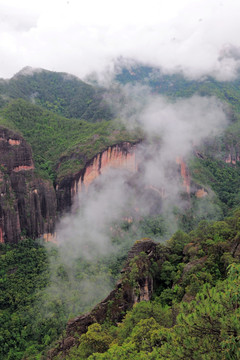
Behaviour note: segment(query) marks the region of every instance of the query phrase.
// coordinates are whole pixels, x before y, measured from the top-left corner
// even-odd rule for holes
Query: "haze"
[[[113,64],[116,58],[120,56],[131,58],[154,65],[161,66],[166,72],[183,71],[189,78],[198,78],[209,74],[220,80],[233,80],[239,66],[240,52],[240,40],[239,36],[240,28],[240,3],[236,0],[183,0],[179,1],[175,0],[164,1],[160,0],[136,1],[84,0],[38,0],[32,1],[0,0],[0,77],[9,78],[25,66],[39,67],[55,71],[62,71],[74,74],[82,78],[93,71],[101,72],[113,68]]]

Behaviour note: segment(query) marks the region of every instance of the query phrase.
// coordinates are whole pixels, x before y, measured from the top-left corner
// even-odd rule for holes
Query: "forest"
[[[0,81],[0,125],[17,132],[28,142],[32,150],[36,176],[48,180],[53,186],[84,168],[87,162],[110,146],[127,141],[134,144],[146,141],[152,145],[160,141],[158,137],[149,139],[139,124],[129,129],[126,123],[118,121],[119,114],[115,114],[111,96],[128,84],[148,86],[152,96],[163,95],[171,102],[197,94],[204,97],[213,95],[225,104],[225,112],[229,119],[228,125],[220,135],[205,140],[187,159],[192,189],[204,189],[207,196],[198,199],[194,192],[188,194],[181,188],[180,197],[185,206],[174,205],[171,211],[153,211],[129,220],[127,215],[111,225],[110,238],[115,251],[111,253],[101,253],[93,259],[77,255],[70,264],[62,261],[59,245],[52,243],[47,243],[40,239],[27,238],[23,232],[19,243],[0,243],[0,358],[6,360],[31,360],[50,359],[49,354],[66,335],[66,325],[69,320],[88,312],[109,293],[119,281],[126,281],[137,295],[136,283],[146,276],[153,280],[153,292],[151,300],[138,302],[125,313],[121,314],[121,322],[112,321],[110,315],[103,320],[90,325],[85,333],[74,335],[74,345],[65,353],[60,352],[51,358],[71,360],[86,359],[92,360],[157,359],[232,360],[240,358],[240,168],[239,158],[240,126],[239,78],[232,82],[219,82],[209,77],[202,82],[186,80],[181,74],[165,75],[158,69],[136,63],[132,69],[124,68],[116,75],[114,82],[115,89],[108,89],[96,84],[87,84],[73,76],[42,70],[27,76],[23,70],[7,82]],[[151,238],[156,244],[156,250],[159,257],[146,267],[147,255],[143,252],[131,259],[129,279],[125,279],[121,271],[125,266],[129,251],[136,242]],[[88,290],[97,283],[98,287],[89,299]],[[119,103],[124,106],[124,91]],[[230,152],[233,161],[225,161]]]

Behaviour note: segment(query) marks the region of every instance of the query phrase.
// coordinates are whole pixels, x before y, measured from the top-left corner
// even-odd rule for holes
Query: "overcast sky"
[[[132,58],[162,67],[167,71],[183,70],[189,77],[199,77],[209,73],[220,79],[225,80],[232,79],[240,62],[240,0],[100,0],[0,0],[0,77],[8,78],[25,66],[39,67],[51,70],[68,72],[83,77],[92,71],[102,71],[107,67],[112,68],[113,60],[120,56]]]

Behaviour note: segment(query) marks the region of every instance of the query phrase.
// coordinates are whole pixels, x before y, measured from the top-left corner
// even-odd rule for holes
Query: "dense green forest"
[[[50,111],[21,99],[12,101],[0,111],[0,124],[17,131],[20,132],[27,141],[32,146],[34,161],[37,169],[40,175],[54,180],[57,176],[60,178],[70,173],[83,168],[87,161],[99,152],[104,150],[109,146],[125,141],[137,141],[143,137],[142,133],[137,130],[131,133],[121,124],[117,122],[104,120],[100,122],[94,123],[80,119],[66,118]]]
[[[134,359],[138,358],[147,359],[234,359],[238,359],[240,329],[239,324],[239,285],[240,278],[239,255],[240,210],[236,210],[233,215],[222,221],[212,222],[202,221],[190,234],[179,230],[166,242],[158,245],[158,252],[166,257],[160,269],[157,263],[152,264],[155,294],[151,302],[143,302],[136,305],[125,317],[122,323],[117,326],[108,321],[101,325],[95,324],[90,326],[88,332],[81,337],[79,347],[73,348],[69,354],[68,359]],[[1,359],[40,359],[51,344],[62,332],[68,318],[90,309],[102,296],[105,288],[84,304],[84,289],[78,286],[83,278],[89,281],[107,281],[106,273],[110,275],[112,283],[116,280],[126,257],[126,251],[129,245],[129,239],[117,254],[100,258],[94,262],[78,259],[73,263],[74,283],[70,280],[68,270],[65,265],[56,260],[53,268],[49,268],[53,258],[58,260],[58,248],[52,244],[47,250],[41,243],[27,240],[17,245],[1,245],[1,282],[0,293],[1,315],[1,329],[0,338]],[[65,290],[65,298],[55,293],[58,285]],[[54,281],[53,293],[43,290]],[[138,257],[132,260],[132,269],[135,269],[134,262],[139,262]],[[134,271],[132,276],[139,275]]]
[[[151,301],[138,303],[126,314],[122,323],[116,324],[106,321],[102,324],[94,323],[79,339],[79,346],[72,347],[66,360],[89,359],[157,359],[232,360],[240,358],[240,303],[240,269],[239,265],[240,213],[240,171],[238,146],[240,142],[240,80],[220,83],[211,78],[198,81],[185,79],[181,74],[166,75],[150,67],[136,65],[130,70],[124,67],[116,77],[117,82],[123,84],[141,84],[149,86],[154,94],[163,94],[173,101],[180,97],[189,97],[196,93],[202,96],[214,95],[227,104],[226,111],[231,123],[222,135],[214,139],[207,139],[198,150],[198,156],[193,155],[187,160],[193,187],[204,188],[208,195],[198,200],[194,194],[182,193],[182,199],[187,201],[188,207],[182,208],[175,206],[171,215],[158,213],[136,219],[131,222],[121,220],[113,225],[114,231],[110,236],[116,252],[100,256],[93,260],[78,256],[70,265],[62,262],[59,247],[53,244],[45,244],[40,240],[25,239],[17,244],[0,244],[0,360],[45,359],[48,351],[62,335],[69,319],[88,311],[108,294],[118,279],[129,250],[136,240],[147,237],[158,242],[158,252],[166,258],[161,268],[157,262],[152,264],[151,273],[154,279],[154,295]],[[107,147],[124,141],[137,142],[146,137],[138,127],[130,133],[123,124],[114,120],[112,110],[107,103],[108,90],[100,87],[87,84],[67,74],[44,71],[36,71],[31,74],[26,69],[7,81],[0,80],[0,124],[20,133],[32,147],[34,162],[38,175],[53,182],[82,169],[88,160]],[[140,256],[132,260],[132,280],[139,275],[136,271]],[[226,164],[226,154],[233,154],[234,162]],[[96,287],[94,294],[89,298],[88,292],[89,286]],[[173,234],[172,228],[173,216],[178,230]]]
[[[111,120],[112,114],[104,99],[104,89],[99,87],[94,87],[69,74],[53,72],[41,69],[32,69],[27,67],[8,80],[1,79],[0,84],[0,105],[4,106],[5,104],[14,99],[22,99],[52,111],[68,118],[80,118],[87,121],[94,122],[104,120]]]
[[[124,85],[129,83],[139,85],[139,84],[149,86],[153,93],[167,96],[174,99],[178,98],[189,97],[195,94],[199,94],[201,96],[215,96],[223,101],[227,102],[234,113],[232,116],[239,116],[238,114],[240,110],[239,100],[240,92],[240,81],[239,76],[236,80],[229,82],[230,81],[222,82],[218,81],[211,77],[205,77],[199,80],[195,80],[187,79],[182,73],[170,74],[166,74],[160,69],[135,63],[132,66],[122,67],[116,76],[117,81]]]
[[[238,359],[240,355],[239,349],[240,329],[239,317],[240,285],[240,275],[239,252],[235,253],[237,243],[239,248],[239,209],[233,216],[217,222],[202,221],[196,229],[187,234],[178,230],[166,243],[158,245],[158,251],[167,258],[159,271],[157,264],[153,263],[153,268],[155,287],[155,294],[152,301],[138,303],[126,315],[122,323],[115,326],[107,321],[101,325],[96,323],[90,326],[87,333],[82,335],[78,347],[72,349],[67,359],[71,360],[78,359],[176,359]],[[139,263],[142,254],[132,260],[132,269],[135,269],[134,263]],[[139,276],[135,271],[134,276]]]

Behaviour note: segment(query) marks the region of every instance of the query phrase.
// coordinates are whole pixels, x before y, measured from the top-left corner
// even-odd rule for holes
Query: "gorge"
[[[35,238],[42,236],[47,242],[54,238],[56,221],[59,220],[59,215],[71,210],[71,207],[77,194],[82,191],[86,192],[90,184],[100,175],[106,173],[109,168],[113,168],[124,169],[132,173],[136,173],[141,162],[137,154],[137,143],[124,142],[110,146],[104,151],[95,155],[92,159],[88,161],[80,171],[67,176],[53,186],[51,182],[40,178],[34,171],[34,166],[31,148],[23,138],[16,133],[1,127],[0,141],[1,173],[0,225],[0,242],[6,242],[15,243],[19,241],[23,235]],[[187,194],[190,194],[190,176],[185,163],[182,158],[177,158],[175,163],[179,165],[184,188]],[[195,191],[197,197],[203,196],[207,193],[199,189]],[[165,190],[156,188],[156,190],[162,197]],[[146,188],[155,189],[150,183]]]

